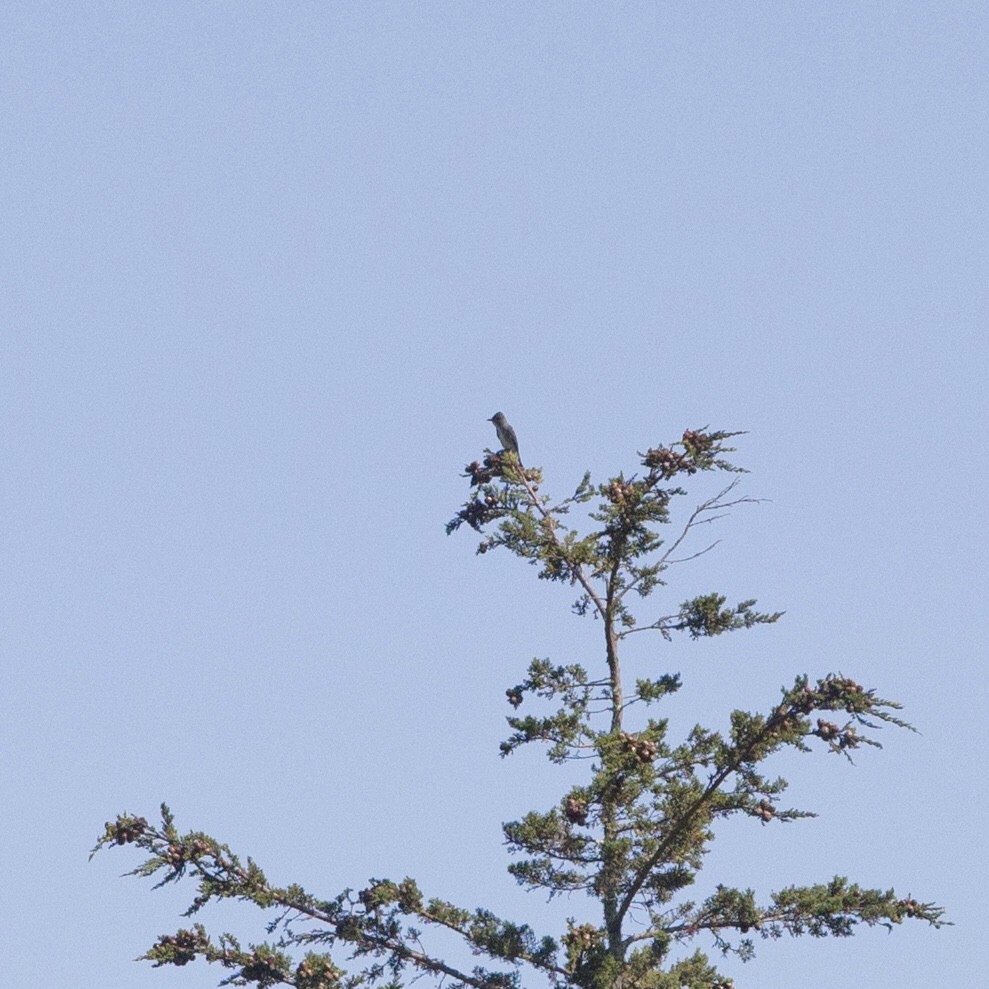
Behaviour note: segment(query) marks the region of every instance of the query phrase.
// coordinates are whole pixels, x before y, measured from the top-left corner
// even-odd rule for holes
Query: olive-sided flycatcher
[[[498,440],[505,451],[512,451],[517,457],[519,454],[519,449],[516,434],[513,428],[508,422],[506,418],[502,412],[498,412],[488,420],[494,424],[496,431]]]

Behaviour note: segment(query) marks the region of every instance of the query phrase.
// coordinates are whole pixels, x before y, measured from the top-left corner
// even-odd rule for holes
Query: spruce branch
[[[162,826],[153,828],[145,819],[125,814],[108,823],[91,856],[106,846],[133,844],[150,855],[128,875],[148,876],[164,872],[157,886],[177,881],[188,873],[198,882],[198,893],[185,915],[196,913],[214,899],[232,898],[281,912],[268,927],[269,934],[282,930],[279,940],[244,949],[227,933],[214,942],[200,924],[162,937],[142,957],[156,965],[184,965],[198,957],[237,971],[230,981],[268,986],[280,983],[311,989],[340,985],[348,989],[377,982],[387,975],[397,977],[405,968],[455,979],[455,984],[480,989],[499,989],[518,985],[518,969],[462,971],[423,949],[418,930],[405,924],[403,917],[443,927],[460,935],[473,951],[515,966],[523,962],[546,973],[565,974],[555,960],[557,949],[552,938],[538,938],[528,926],[502,921],[486,910],[466,911],[439,899],[425,901],[412,879],[397,883],[378,879],[355,895],[348,889],[331,900],[316,899],[298,886],[274,887],[250,858],[245,866],[228,847],[199,832],[179,835],[168,807],[161,806]],[[295,969],[284,949],[307,945],[345,949],[351,961],[368,958],[355,974],[345,976],[326,953],[308,954]]]

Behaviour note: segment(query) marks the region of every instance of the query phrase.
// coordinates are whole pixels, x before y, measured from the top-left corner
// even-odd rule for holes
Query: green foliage
[[[942,908],[881,890],[864,889],[842,877],[760,894],[721,885],[701,902],[688,897],[721,821],[735,814],[770,827],[812,815],[779,804],[787,781],[763,774],[762,763],[784,749],[810,753],[815,747],[847,757],[863,746],[880,747],[874,733],[886,725],[911,728],[895,714],[900,706],[838,673],[813,681],[802,675],[758,711],[734,710],[722,730],[695,725],[681,741],[670,739],[667,719],[644,717],[630,724],[630,709],[669,703],[681,686],[680,673],[667,673],[626,684],[620,658],[621,643],[631,634],[652,630],[668,641],[683,632],[689,641],[775,623],[782,613],[757,611],[751,598],[732,605],[717,591],[687,600],[669,614],[639,612],[667,582],[669,570],[712,549],[688,545],[698,529],[751,499],[734,496],[738,477],[673,523],[686,481],[699,473],[742,473],[730,460],[732,432],[688,430],[677,443],[640,453],[643,473],[595,485],[586,473],[572,495],[556,503],[541,493],[542,475],[510,452],[490,453],[466,467],[471,495],[446,528],[449,534],[465,525],[482,536],[477,552],[505,549],[536,567],[540,578],[577,587],[574,612],[598,619],[602,646],[600,670],[534,658],[523,681],[505,691],[512,709],[502,757],[530,743],[543,743],[552,763],[583,762],[587,776],[548,805],[504,826],[505,841],[515,858],[508,867],[520,885],[555,897],[579,891],[598,906],[592,917],[571,921],[559,940],[490,913],[424,897],[414,881],[373,880],[357,894],[347,888],[332,900],[317,899],[297,885],[273,886],[250,858],[244,864],[228,847],[197,831],[181,835],[164,805],[159,827],[125,813],[108,825],[96,848],[133,844],[148,856],[130,874],[160,877],[157,886],[191,877],[198,885],[188,916],[225,897],[246,901],[274,914],[266,929],[271,940],[243,948],[230,933],[212,937],[201,924],[161,937],[143,957],[154,965],[181,966],[198,957],[231,971],[224,984],[293,985],[303,989],[352,989],[381,983],[393,989],[425,974],[448,986],[505,989],[521,986],[522,973],[543,973],[554,985],[602,989],[724,989],[732,985],[693,944],[699,937],[724,954],[752,958],[756,937],[851,935],[859,925],[897,925],[910,918],[942,926]],[[458,968],[427,947],[431,927],[451,932],[494,967]],[[571,510],[597,501],[584,512],[590,532],[570,523]]]
[[[486,910],[463,910],[437,898],[427,902],[411,878],[398,883],[374,880],[356,894],[349,888],[332,900],[318,900],[298,885],[272,886],[253,862],[244,863],[227,847],[194,832],[180,836],[167,806],[161,806],[162,825],[153,828],[145,819],[125,814],[108,823],[92,854],[109,845],[133,844],[149,855],[130,875],[147,876],[164,873],[157,887],[192,875],[199,889],[186,915],[194,914],[215,899],[232,898],[277,911],[267,933],[279,935],[275,941],[242,948],[235,937],[227,932],[214,939],[201,924],[162,937],[141,957],[157,966],[168,964],[181,966],[199,957],[235,972],[224,984],[295,985],[302,989],[349,988],[380,983],[394,986],[407,969],[451,978],[455,984],[489,987],[518,985],[516,969],[460,971],[422,950],[420,924],[446,928],[457,933],[477,952],[514,967],[523,962],[548,972],[560,972],[555,963],[557,944],[549,937],[538,938],[528,926],[502,921]],[[295,967],[284,949],[315,944],[326,950],[308,953]],[[332,961],[331,949],[342,949],[355,964],[347,974]]]

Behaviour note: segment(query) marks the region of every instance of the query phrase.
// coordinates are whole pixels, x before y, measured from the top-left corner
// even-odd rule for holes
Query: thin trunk
[[[613,620],[609,614],[605,620],[606,645],[612,698],[612,718],[611,729],[613,733],[620,731],[622,724],[623,700],[623,692],[618,655],[618,639],[613,626]]]
[[[619,962],[624,961],[624,949],[622,935],[622,916],[619,903],[620,883],[625,867],[624,858],[616,851],[617,831],[617,793],[607,792],[603,795],[601,815],[604,840],[602,869],[600,874],[605,926],[609,954]],[[610,613],[605,613],[604,620],[608,666],[609,668],[612,710],[611,731],[614,736],[622,730],[623,694],[618,657],[618,642]]]

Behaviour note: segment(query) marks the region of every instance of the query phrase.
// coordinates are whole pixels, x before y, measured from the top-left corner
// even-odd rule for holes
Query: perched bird
[[[504,451],[512,451],[517,457],[519,454],[519,449],[516,434],[513,428],[508,422],[505,416],[502,412],[498,412],[488,420],[494,424],[499,442],[502,446]]]

